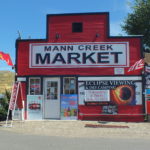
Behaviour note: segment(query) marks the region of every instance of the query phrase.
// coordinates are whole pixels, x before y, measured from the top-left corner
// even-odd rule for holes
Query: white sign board
[[[27,95],[27,111],[28,115],[27,116],[27,120],[42,120],[43,112],[43,95]]]
[[[85,90],[85,102],[106,102],[110,101],[110,91],[108,90]]]
[[[56,43],[58,44],[50,43],[34,43],[30,44],[30,53],[29,51],[30,57],[29,62],[30,66],[28,67],[33,68],[76,68],[83,67],[81,68],[102,67],[128,67],[129,65],[129,46],[128,42],[90,42],[92,43],[87,42],[85,43]]]
[[[116,75],[120,75],[118,74],[123,75],[124,75],[124,68],[114,68],[114,74]]]

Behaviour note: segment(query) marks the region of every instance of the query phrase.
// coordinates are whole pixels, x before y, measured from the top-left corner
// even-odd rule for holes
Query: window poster
[[[121,77],[120,81],[118,76],[118,80],[110,80],[110,77],[109,80],[90,80],[88,77],[88,80],[81,81],[80,80],[78,84],[79,100],[79,104],[85,104],[85,102],[94,102],[92,101],[99,102],[109,102],[109,104],[114,105],[137,105],[142,104],[142,82],[128,79],[129,80],[123,80]]]
[[[30,78],[30,80],[28,81],[30,81],[29,85],[30,85],[29,91],[30,95],[39,95],[41,91],[41,88],[40,81],[41,83],[40,78]]]
[[[77,112],[78,108],[77,99],[77,94],[64,94],[62,95],[61,96],[61,119],[64,120],[77,120]]]
[[[150,74],[147,74],[145,78],[146,81],[145,86],[146,89],[150,89]]]
[[[27,115],[28,113],[27,118],[29,120],[42,120],[42,117],[43,113],[42,115],[43,107],[43,103],[42,105],[43,100],[43,96],[41,95],[27,95]]]

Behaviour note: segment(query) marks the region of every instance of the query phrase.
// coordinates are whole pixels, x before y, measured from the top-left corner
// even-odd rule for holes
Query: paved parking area
[[[149,140],[147,139],[140,138],[136,139],[130,138],[132,139],[113,138],[93,137],[95,138],[81,137],[83,138],[77,137],[65,137],[59,136],[61,137],[55,136],[44,136],[40,135],[24,134],[6,131],[0,130],[0,149],[3,150],[52,150],[149,150],[150,144]]]

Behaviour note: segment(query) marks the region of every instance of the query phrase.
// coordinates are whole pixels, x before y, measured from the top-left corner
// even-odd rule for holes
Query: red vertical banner
[[[150,114],[150,101],[148,99],[146,102],[146,111],[149,116]]]
[[[19,88],[19,83],[14,83],[12,91],[10,100],[9,105],[9,110],[14,110],[15,108],[15,106],[18,94]]]

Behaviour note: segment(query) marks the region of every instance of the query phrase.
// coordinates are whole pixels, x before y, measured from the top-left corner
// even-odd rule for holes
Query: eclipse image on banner
[[[110,91],[111,95],[111,100],[116,104],[121,105],[125,105],[129,104],[131,105],[135,105],[135,90],[134,86],[130,85],[122,85],[115,88],[115,89]]]

